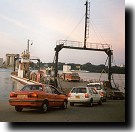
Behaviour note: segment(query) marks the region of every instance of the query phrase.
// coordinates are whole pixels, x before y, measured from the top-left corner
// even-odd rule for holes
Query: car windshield
[[[70,92],[73,93],[86,93],[86,88],[72,88],[74,89]]]
[[[28,85],[24,86],[21,90],[22,91],[34,91],[32,90],[42,91],[43,89],[41,85]]]
[[[79,74],[77,73],[72,73],[72,76],[79,76]]]

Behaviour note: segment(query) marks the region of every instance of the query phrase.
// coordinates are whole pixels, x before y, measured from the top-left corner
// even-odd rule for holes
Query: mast
[[[88,1],[89,0],[87,0],[85,4],[86,6],[85,20],[85,25],[84,38],[84,48],[86,48],[86,41],[89,36],[89,26],[90,12],[90,5]]]
[[[32,42],[31,45],[33,44],[32,40],[30,40],[28,39],[27,51],[26,51],[29,55],[30,51],[29,49],[30,41]]]

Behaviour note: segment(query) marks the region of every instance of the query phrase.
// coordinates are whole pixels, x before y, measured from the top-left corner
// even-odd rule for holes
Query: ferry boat
[[[10,76],[12,76],[10,77],[22,83],[23,84],[39,84],[48,83],[49,85],[50,81],[52,84],[52,81],[53,83],[51,74],[52,68],[47,68],[43,70],[33,71],[30,70],[30,52],[29,54],[28,50],[25,51],[21,54],[21,58],[17,58],[21,60],[20,61],[18,71],[13,70],[15,71],[13,72],[12,72]],[[15,70],[15,67],[14,68]]]

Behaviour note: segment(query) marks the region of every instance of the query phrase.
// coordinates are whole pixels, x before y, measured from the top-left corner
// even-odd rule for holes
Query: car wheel
[[[74,103],[70,102],[70,106],[74,106]]]
[[[102,105],[102,99],[100,99],[98,103],[100,105]]]
[[[16,106],[15,105],[15,110],[18,112],[20,112],[24,109],[22,107]]]
[[[104,101],[105,102],[108,100],[105,98]]]
[[[89,106],[92,107],[93,105],[93,100],[91,99],[89,103]]]
[[[62,109],[66,109],[67,107],[67,101],[64,101],[62,106],[61,107]]]
[[[44,113],[46,113],[48,109],[48,105],[46,101],[44,104],[43,102],[43,104],[40,111]]]

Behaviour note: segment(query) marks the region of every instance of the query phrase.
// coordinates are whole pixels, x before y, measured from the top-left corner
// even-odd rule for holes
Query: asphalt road
[[[8,101],[3,100],[5,101],[0,100],[0,122],[125,122],[125,100],[107,100],[107,102],[104,102],[103,105],[94,104],[94,106],[92,107],[87,106],[83,105],[77,105],[70,107],[72,106],[68,105],[68,108],[64,110],[56,108],[48,109],[50,110],[46,113],[41,113],[37,110],[29,109],[23,109],[23,111],[21,112],[16,112],[14,109],[14,107],[9,105],[8,102]]]

